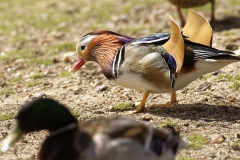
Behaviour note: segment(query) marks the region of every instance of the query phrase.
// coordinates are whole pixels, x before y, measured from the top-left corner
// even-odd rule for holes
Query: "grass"
[[[195,150],[201,149],[203,145],[207,144],[208,142],[205,138],[205,137],[199,134],[194,134],[187,136],[188,142],[188,147]]]
[[[24,79],[20,76],[18,77],[16,77],[10,80],[10,83],[18,82]]]
[[[13,119],[14,118],[14,114],[12,114],[0,112],[0,121],[5,121],[6,120]]]
[[[79,116],[79,112],[75,109],[71,109],[70,111],[73,116],[75,117]]]
[[[55,45],[50,46],[50,51],[48,52],[52,55],[57,54],[59,54],[59,52],[64,51],[75,51],[76,47],[76,42],[62,42],[62,43]]]
[[[133,109],[133,106],[130,104],[122,103],[120,103],[113,107],[114,110],[125,111]]]
[[[14,94],[14,92],[10,90],[4,90],[0,91],[0,96],[5,95],[5,96],[9,96],[13,94]]]
[[[224,74],[220,74],[222,75],[218,75],[216,79],[216,81],[226,81],[234,83],[228,87],[231,89],[238,90],[240,87],[240,75],[236,75]]]
[[[71,76],[72,73],[68,71],[65,71],[61,73],[60,76],[61,77],[67,77]]]
[[[34,74],[29,78],[31,78],[35,80],[43,77],[43,75],[39,73],[36,73]]]
[[[35,79],[32,80],[26,84],[27,87],[31,87],[36,86],[42,83],[41,81],[37,80],[33,80]]]
[[[169,119],[166,120],[161,122],[160,125],[161,127],[168,128],[174,128],[178,126],[177,123],[174,122]]]
[[[239,139],[236,141],[231,145],[234,150],[240,150],[240,139]]]
[[[18,59],[22,58],[23,59],[34,58],[34,55],[32,51],[28,50],[18,50],[20,51],[15,51],[9,52],[5,55],[0,57],[0,60],[9,61]]]

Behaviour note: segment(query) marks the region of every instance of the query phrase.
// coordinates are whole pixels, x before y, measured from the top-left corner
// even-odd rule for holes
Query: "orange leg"
[[[145,104],[150,93],[151,92],[145,92],[143,97],[137,109],[138,110],[128,112],[127,115],[138,113],[143,112],[146,110],[145,105]]]
[[[168,107],[173,107],[177,102],[176,95],[176,91],[175,91],[171,94],[171,98],[169,103],[165,104],[160,104],[152,106],[151,108],[155,108]]]

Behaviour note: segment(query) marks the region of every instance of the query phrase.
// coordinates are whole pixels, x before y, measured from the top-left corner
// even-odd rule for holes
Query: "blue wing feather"
[[[162,32],[164,33],[159,33],[153,34],[140,38],[137,39],[130,43],[133,44],[147,44],[159,42],[164,42],[170,38],[170,33],[166,33]]]

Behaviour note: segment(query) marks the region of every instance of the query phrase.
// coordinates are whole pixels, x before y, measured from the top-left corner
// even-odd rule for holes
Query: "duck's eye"
[[[84,50],[86,47],[87,46],[81,46],[81,50]]]

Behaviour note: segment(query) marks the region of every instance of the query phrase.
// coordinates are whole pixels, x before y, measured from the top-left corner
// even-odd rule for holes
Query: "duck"
[[[157,33],[138,38],[133,38],[116,33],[112,31],[104,30],[93,31],[83,36],[76,44],[76,52],[78,56],[77,60],[72,69],[74,71],[78,71],[87,61],[94,61],[99,65],[106,78],[110,80],[115,84],[140,91],[144,93],[140,103],[135,111],[131,111],[127,114],[133,114],[143,112],[146,110],[145,104],[150,93],[168,93],[171,95],[169,103],[163,104],[156,104],[150,108],[172,107],[178,102],[177,99],[176,91],[182,89],[198,78],[203,75],[217,70],[231,63],[240,61],[240,59],[234,52],[219,50],[215,48],[211,47],[213,34],[211,26],[206,19],[196,12],[192,10],[189,10],[187,22],[182,31],[170,15],[169,17],[171,26],[171,33],[165,32]]]
[[[47,98],[39,98],[28,102],[21,107],[16,116],[16,122],[12,130],[4,140],[1,145],[0,151],[1,155],[5,152],[24,135],[35,131],[46,130],[50,133],[43,142],[38,155],[39,160],[110,160],[170,160],[174,160],[178,151],[187,147],[187,139],[184,137],[180,137],[179,134],[169,132],[163,129],[154,127],[148,123],[136,120],[126,117],[122,117],[100,118],[84,122],[78,124],[77,120],[66,107],[53,99]]]
[[[209,21],[214,22],[215,20],[215,15],[214,17],[215,9],[215,0],[169,0],[169,2],[176,6],[177,12],[178,13],[181,24],[181,26],[184,26],[185,22],[184,18],[181,11],[181,8],[189,8],[196,7],[204,5],[208,3],[211,3],[211,20]]]

